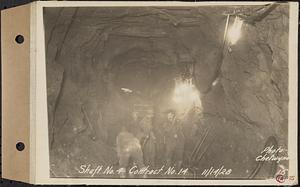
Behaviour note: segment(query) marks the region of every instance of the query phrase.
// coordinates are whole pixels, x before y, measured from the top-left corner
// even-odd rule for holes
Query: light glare
[[[230,44],[233,45],[238,41],[241,35],[241,30],[243,22],[240,18],[236,17],[235,18],[233,25],[229,28],[228,33],[228,39]]]
[[[194,106],[201,106],[201,103],[199,93],[195,86],[192,83],[191,79],[187,79],[189,80],[177,80],[176,82],[174,91],[173,100],[180,108],[185,110]]]

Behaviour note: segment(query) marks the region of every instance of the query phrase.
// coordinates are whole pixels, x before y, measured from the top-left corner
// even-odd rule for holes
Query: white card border
[[[31,81],[31,90],[35,90],[31,93],[31,147],[30,151],[31,157],[31,182],[38,184],[107,184],[105,185],[113,184],[124,185],[128,184],[137,185],[217,185],[289,185],[298,184],[297,173],[297,110],[298,66],[298,61],[297,57],[298,49],[298,2],[289,2],[290,6],[290,22],[289,45],[289,125],[288,144],[289,150],[290,164],[289,173],[297,178],[293,181],[287,181],[281,184],[274,179],[262,180],[196,180],[178,179],[174,180],[170,179],[102,179],[50,178],[49,161],[48,134],[47,96],[46,84],[45,49],[43,19],[43,7],[92,7],[97,6],[101,7],[105,6],[110,7],[114,6],[118,7],[131,6],[204,6],[212,5],[214,6],[223,5],[262,5],[272,3],[270,2],[100,2],[90,1],[80,2],[66,1],[54,2],[56,1],[42,2],[41,1],[32,3],[32,10],[31,20],[36,21],[36,27],[31,27],[36,29],[35,37],[32,41]]]

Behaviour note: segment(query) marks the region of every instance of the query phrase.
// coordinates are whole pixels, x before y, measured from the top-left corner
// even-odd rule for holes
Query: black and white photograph
[[[102,179],[140,179],[239,180],[262,180],[271,179],[278,183],[295,179],[288,173],[291,167],[289,151],[289,133],[293,132],[289,125],[289,103],[290,99],[289,72],[291,66],[289,62],[290,8],[289,3],[266,3],[238,5],[215,4],[180,6],[167,5],[155,6],[102,6],[43,7],[43,14],[45,49],[49,158],[50,178]]]

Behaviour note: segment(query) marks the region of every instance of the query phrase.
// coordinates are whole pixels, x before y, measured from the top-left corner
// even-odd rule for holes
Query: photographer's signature
[[[282,155],[287,153],[287,149],[282,148],[284,147],[279,146],[278,148],[274,148],[274,145],[266,147],[262,152],[261,152],[259,156],[256,157],[256,161],[276,161],[278,164],[280,161],[289,160],[288,156],[286,156]]]

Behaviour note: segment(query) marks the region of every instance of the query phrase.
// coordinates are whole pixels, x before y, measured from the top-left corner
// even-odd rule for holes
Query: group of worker
[[[140,119],[137,112],[133,112],[131,118],[130,122],[122,125],[122,128],[116,139],[117,150],[120,172],[121,170],[120,177],[125,178],[128,174],[128,170],[133,166],[140,168],[147,166],[155,167],[157,164],[157,157],[162,161],[161,165],[164,165],[166,169],[171,166],[179,168],[181,167],[183,161],[184,145],[184,136],[180,121],[177,119],[175,110],[167,110],[163,116],[163,122],[160,126],[159,131],[154,131],[153,122],[153,111],[145,115]]]

